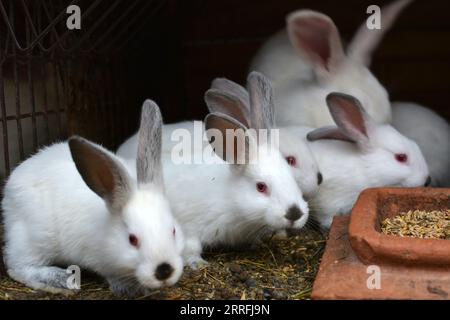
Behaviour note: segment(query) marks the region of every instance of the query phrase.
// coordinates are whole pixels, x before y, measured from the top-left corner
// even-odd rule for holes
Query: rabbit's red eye
[[[129,242],[132,246],[137,247],[139,246],[139,242],[138,238],[134,234],[130,234],[129,237]]]
[[[286,159],[287,163],[291,166],[295,167],[297,163],[296,158],[293,156],[287,156]]]
[[[175,229],[174,227],[172,232],[174,237],[175,237],[176,233],[176,227]]]
[[[398,162],[402,163],[406,163],[408,159],[407,155],[402,153],[403,154],[396,154],[395,157]]]
[[[267,193],[268,191],[267,185],[263,182],[258,182],[256,185],[257,191],[261,193]]]

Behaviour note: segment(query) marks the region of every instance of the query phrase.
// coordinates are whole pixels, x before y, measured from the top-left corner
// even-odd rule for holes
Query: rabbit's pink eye
[[[288,156],[287,155],[286,160],[289,165],[294,167],[294,165],[295,167],[297,162],[295,157],[293,156]]]
[[[130,234],[129,237],[129,242],[132,246],[137,247],[139,246],[139,242],[138,238],[134,234]]]
[[[263,182],[258,182],[256,185],[257,191],[261,193],[267,193],[267,189],[268,189],[266,184]]]
[[[403,154],[396,154],[395,157],[397,161],[402,163],[406,163],[408,159],[407,155],[402,153]]]
[[[176,227],[175,229],[174,227],[172,232],[174,237],[175,237],[176,233]]]

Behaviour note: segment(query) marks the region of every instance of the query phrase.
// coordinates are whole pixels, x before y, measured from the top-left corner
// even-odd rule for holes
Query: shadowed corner
[[[4,245],[2,237],[3,231],[1,230],[0,233],[0,280],[4,277],[6,276],[6,268],[4,263],[3,254]],[[1,225],[1,229],[2,229],[3,229],[3,225]]]
[[[4,233],[4,229],[2,213],[0,211],[0,280],[7,276],[6,269],[6,267],[4,263],[3,253],[4,247],[4,242],[3,237]]]
[[[5,231],[3,213],[3,211],[0,207],[0,280],[2,280],[8,276],[6,270],[6,266],[4,260],[4,254],[5,242],[4,237]],[[3,183],[1,187],[2,187],[1,198],[3,198]]]
[[[1,261],[0,262],[0,279],[1,279],[6,276],[6,268],[5,268],[2,255],[0,257]]]

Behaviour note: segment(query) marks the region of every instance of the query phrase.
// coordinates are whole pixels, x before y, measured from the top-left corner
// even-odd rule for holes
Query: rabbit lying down
[[[5,228],[5,245],[4,254],[8,275],[32,288],[56,292],[69,292],[70,287],[67,270],[56,266],[77,265],[95,272],[106,278],[115,294],[139,295],[150,289],[174,284],[182,274],[183,264],[181,255],[184,243],[182,230],[172,215],[169,203],[165,195],[161,166],[161,131],[162,121],[159,109],[155,103],[147,99],[142,108],[141,125],[139,130],[137,161],[125,161],[100,146],[79,137],[72,137],[66,142],[55,144],[43,149],[20,165],[14,170],[6,183],[2,205]]]

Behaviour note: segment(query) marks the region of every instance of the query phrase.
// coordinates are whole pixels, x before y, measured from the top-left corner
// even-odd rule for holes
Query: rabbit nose
[[[285,216],[285,218],[293,222],[299,219],[300,219],[303,214],[301,210],[297,207],[299,206],[293,205],[295,206],[290,207],[287,212]]]
[[[166,263],[161,263],[163,264],[158,265],[155,272],[155,276],[159,281],[165,280],[170,277],[174,270],[172,266],[170,264]]]
[[[424,185],[426,187],[430,186],[431,182],[431,176],[428,176],[428,177]]]
[[[317,176],[317,182],[319,186],[323,181],[323,177],[320,171]]]

